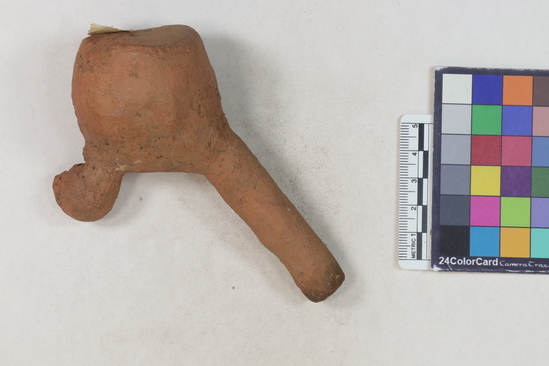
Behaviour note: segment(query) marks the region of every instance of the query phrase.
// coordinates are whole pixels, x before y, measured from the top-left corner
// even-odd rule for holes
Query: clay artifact
[[[215,75],[198,32],[187,26],[173,25],[137,31],[99,33],[83,39],[77,54],[73,72],[72,97],[79,127],[85,139],[83,154],[85,163],[76,165],[55,177],[53,187],[57,202],[64,212],[75,219],[83,221],[94,221],[102,218],[111,210],[118,195],[123,175],[128,172],[190,172],[204,175],[227,203],[249,226],[266,248],[276,255],[286,267],[297,285],[308,299],[314,302],[322,301],[332,294],[344,281],[344,273],[328,249],[277,185],[246,145],[230,128],[223,112]]]

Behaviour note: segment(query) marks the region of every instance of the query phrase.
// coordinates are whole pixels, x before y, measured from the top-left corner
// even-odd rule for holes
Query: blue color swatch
[[[484,256],[495,257],[499,256],[500,238],[500,227],[470,227],[470,256]]]
[[[503,80],[502,75],[473,75],[473,104],[496,105],[501,105],[503,92],[502,83]]]
[[[503,106],[502,117],[502,134],[505,135],[528,136],[532,136],[532,107],[528,106]]]

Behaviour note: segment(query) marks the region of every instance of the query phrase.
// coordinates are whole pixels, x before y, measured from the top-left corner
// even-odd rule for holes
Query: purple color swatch
[[[532,177],[532,171],[531,167],[511,166],[502,166],[501,171],[501,196],[512,197],[531,197]]]
[[[531,226],[538,228],[549,228],[549,198],[532,198],[531,207],[532,212],[531,215]]]

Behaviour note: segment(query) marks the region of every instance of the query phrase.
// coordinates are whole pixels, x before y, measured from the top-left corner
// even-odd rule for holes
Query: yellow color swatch
[[[533,76],[526,76],[504,75],[503,84],[503,105],[532,105],[533,93]]]
[[[501,167],[497,166],[471,166],[471,195],[490,196],[500,196],[500,177]]]
[[[501,228],[500,255],[502,257],[512,257],[519,258],[530,257],[530,228]]]

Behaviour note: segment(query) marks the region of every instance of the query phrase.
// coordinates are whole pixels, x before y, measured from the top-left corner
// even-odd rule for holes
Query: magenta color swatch
[[[500,226],[500,197],[471,196],[470,215],[470,224],[473,226]]]
[[[532,160],[532,137],[516,136],[502,136],[502,165],[513,166],[531,166]]]

